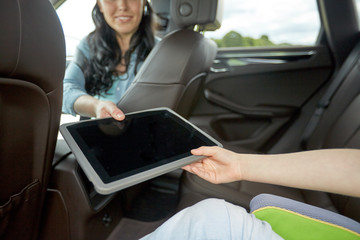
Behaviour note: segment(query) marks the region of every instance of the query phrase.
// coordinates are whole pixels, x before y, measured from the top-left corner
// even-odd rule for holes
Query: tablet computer
[[[109,194],[114,192],[161,175],[186,165],[202,158],[201,156],[195,156],[190,153],[190,150],[202,146],[221,146],[221,144],[210,136],[168,108],[157,108],[128,114],[127,113],[124,121],[118,121],[112,118],[96,119],[64,124],[60,126],[60,131],[89,180],[93,183],[96,191],[101,194]]]

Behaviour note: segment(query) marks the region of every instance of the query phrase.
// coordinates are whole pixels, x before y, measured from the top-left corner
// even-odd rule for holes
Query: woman
[[[116,102],[120,99],[135,77],[143,62],[155,44],[152,21],[152,10],[149,4],[146,0],[97,0],[96,4],[92,12],[92,16],[96,29],[80,42],[77,48],[77,53],[65,72],[64,84],[63,107],[62,111],[73,115],[78,114],[83,116],[100,118],[107,117],[112,117],[118,120],[124,119],[124,113],[116,107]]]

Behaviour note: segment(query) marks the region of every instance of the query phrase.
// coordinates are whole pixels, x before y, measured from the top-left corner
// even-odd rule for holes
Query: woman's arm
[[[334,149],[318,150],[284,154],[265,155],[249,154],[239,154],[217,147],[202,147],[191,152],[195,155],[202,155],[207,156],[207,158],[184,167],[184,169],[196,174],[204,179],[214,183],[223,183],[238,180],[245,180],[279,185],[298,188],[323,191],[336,193],[353,196],[360,197],[360,150],[350,149]]]
[[[85,87],[85,77],[83,71],[84,65],[89,59],[89,47],[87,43],[86,37],[81,41],[77,47],[75,55],[73,61],[69,65],[66,70],[64,81],[63,104],[62,112],[74,115],[79,114],[83,116],[100,118],[107,117],[112,117],[118,120],[123,120],[125,116],[123,112],[117,107],[115,103],[108,101],[99,100],[87,94]]]

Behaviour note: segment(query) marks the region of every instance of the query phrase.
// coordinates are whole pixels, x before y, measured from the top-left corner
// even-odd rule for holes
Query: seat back
[[[311,135],[308,141],[308,149],[331,148],[343,148],[347,147],[352,148],[360,148],[360,116],[359,112],[360,106],[360,48],[357,48],[352,54],[356,54],[357,58],[354,65],[346,72],[341,84],[333,96],[331,102],[324,112],[316,128]],[[348,62],[345,62],[342,68],[347,68],[344,65]]]
[[[172,32],[164,37],[153,49],[145,61],[132,84],[122,98],[118,103],[118,107],[125,112],[137,111],[157,107],[169,107],[185,117],[189,115],[193,102],[197,95],[198,89],[214,61],[217,49],[216,44],[199,33],[192,30],[194,25],[200,24],[204,30],[208,27],[213,30],[219,26],[219,15],[217,9],[219,4],[221,7],[222,0],[200,1],[193,1],[189,2],[177,0],[171,2],[171,16],[179,29]],[[211,14],[207,15],[205,21],[203,11]]]
[[[62,82],[65,66],[65,45],[61,25],[50,2],[42,0],[34,0],[30,1],[22,0],[1,0],[0,5],[0,125],[0,239],[36,239],[46,189],[56,142],[61,111],[62,95]]]

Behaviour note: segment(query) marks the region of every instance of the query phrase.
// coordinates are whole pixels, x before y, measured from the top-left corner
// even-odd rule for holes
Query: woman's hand
[[[122,121],[120,120],[124,120],[125,116],[123,112],[118,108],[116,104],[110,101],[105,101],[99,100],[95,106],[95,112],[96,118],[101,118],[112,117],[117,120]]]
[[[232,182],[234,181],[241,180],[242,177],[241,174],[239,155],[235,153],[225,149],[218,147],[201,147],[197,149],[194,149],[190,152],[194,155],[203,156],[207,157],[195,163],[193,163],[183,167],[184,170],[191,172],[208,181],[215,184]]]
[[[119,121],[124,120],[125,116],[124,114],[117,106],[114,102],[110,101],[99,100],[89,95],[82,95],[76,100],[74,104],[74,108],[75,112],[83,116],[100,118],[111,117]]]

